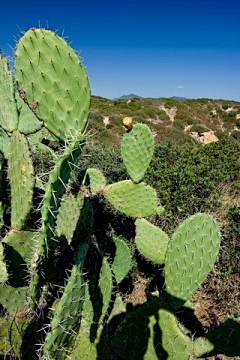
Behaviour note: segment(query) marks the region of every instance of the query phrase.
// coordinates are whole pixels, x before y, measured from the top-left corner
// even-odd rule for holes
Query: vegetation
[[[171,143],[175,145],[182,145],[195,142],[197,141],[191,137],[191,132],[196,132],[200,133],[208,131],[212,131],[219,137],[226,135],[238,139],[238,134],[240,110],[240,103],[231,101],[204,99],[190,100],[192,99],[183,100],[162,98],[158,99],[137,99],[127,100],[121,99],[115,100],[111,100],[93,96],[90,118],[90,130],[99,136],[97,136],[99,142],[108,145],[112,144],[119,145],[123,131],[121,120],[126,116],[132,117],[134,123],[143,123],[149,125],[155,135],[155,139],[157,143]],[[165,110],[170,110],[176,108],[176,113],[173,123],[170,119],[168,114]],[[104,124],[103,119],[108,118],[108,124]]]

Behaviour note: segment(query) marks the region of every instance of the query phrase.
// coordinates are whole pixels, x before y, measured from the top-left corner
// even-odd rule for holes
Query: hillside
[[[90,128],[100,141],[106,144],[108,143],[119,144],[121,137],[124,132],[122,124],[122,119],[126,116],[132,117],[134,123],[138,122],[147,124],[151,129],[155,135],[157,143],[171,143],[181,145],[190,142],[194,142],[198,141],[204,143],[215,141],[225,135],[230,136],[238,140],[240,139],[240,103],[234,101],[203,99],[191,99],[181,100],[174,98],[167,98],[153,99],[149,98],[139,99],[123,99],[111,100],[93,95],[92,99],[90,121]]]

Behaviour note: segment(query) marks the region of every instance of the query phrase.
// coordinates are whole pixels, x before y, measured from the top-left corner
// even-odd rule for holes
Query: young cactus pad
[[[131,268],[132,264],[132,260],[131,251],[126,242],[122,239],[114,235],[112,239],[113,241],[116,249],[112,265],[112,269],[117,283],[118,284],[126,277]]]
[[[122,139],[121,146],[121,153],[124,164],[126,166],[128,174],[135,183],[139,183],[143,178],[152,158],[154,149],[154,141],[153,136],[150,130],[146,125],[142,124],[135,124],[133,128],[125,133]]]
[[[45,126],[56,136],[63,142],[74,137],[83,132],[86,126],[89,113],[90,101],[90,92],[88,80],[85,70],[81,64],[78,56],[68,44],[64,40],[54,33],[48,30],[32,28],[25,33],[18,43],[15,55],[15,74],[21,95],[24,100],[34,112],[39,119],[44,121]]]
[[[104,176],[100,170],[93,168],[88,168],[86,173],[86,177],[87,183],[89,183],[90,190],[93,195],[96,195],[103,190],[107,183],[105,176]]]
[[[217,258],[220,246],[221,237],[219,227],[215,220],[211,215],[198,213],[185,220],[177,229],[169,242],[166,254],[165,265],[165,275],[166,289],[170,297],[171,304],[176,309],[180,307],[183,303],[189,299],[205,279],[212,269]]]
[[[84,198],[81,192],[76,196],[72,194],[65,194],[62,198],[61,204],[58,212],[56,224],[57,224],[56,229],[56,234],[60,237],[62,234],[66,238],[69,245],[70,245],[77,225],[79,219],[80,213],[84,203]]]
[[[159,228],[144,219],[137,219],[135,223],[136,227],[136,232],[135,243],[139,252],[147,259],[153,262],[161,265],[164,264],[165,259],[165,255],[169,239],[167,235]]]

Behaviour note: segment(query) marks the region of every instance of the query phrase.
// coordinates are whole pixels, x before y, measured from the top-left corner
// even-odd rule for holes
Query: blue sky
[[[161,97],[182,96],[190,98],[199,98],[204,97],[218,99],[226,99],[240,101],[240,0],[234,0],[84,0],[47,0],[26,0],[22,1],[10,0],[6,1],[0,0],[0,48],[6,56],[12,56],[13,52],[10,47],[14,47],[20,31],[25,31],[29,28],[41,26],[53,30],[58,30],[58,34],[64,33],[73,48],[81,52],[82,62],[87,69],[93,94],[113,98],[126,94],[132,93],[146,97]]]

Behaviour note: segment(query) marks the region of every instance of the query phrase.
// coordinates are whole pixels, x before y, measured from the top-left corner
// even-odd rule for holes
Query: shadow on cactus
[[[121,143],[121,153],[129,178],[109,185],[101,170],[91,167],[87,169],[81,167],[80,157],[85,143],[90,104],[90,90],[87,76],[78,56],[62,38],[48,30],[30,28],[18,42],[15,54],[14,77],[9,69],[7,60],[0,54],[0,150],[3,156],[0,160],[0,221],[1,231],[0,254],[0,358],[28,359],[103,359],[139,359],[188,359],[221,352],[234,356],[240,353],[237,338],[240,325],[238,319],[229,319],[216,330],[207,334],[196,329],[193,306],[189,300],[212,269],[219,252],[221,237],[219,227],[211,215],[198,213],[185,220],[175,231],[171,237],[150,222],[152,215],[163,213],[155,190],[144,182],[144,177],[152,158],[154,147],[154,139],[150,130],[145,124],[136,124],[127,128]],[[146,299],[134,307],[129,300],[125,281],[139,271],[138,262],[141,257],[143,264],[153,264],[154,270],[152,284],[165,278],[165,289],[160,286],[154,293],[146,286],[144,290]],[[191,319],[184,325],[184,318],[179,315],[187,309]],[[76,172],[82,176],[76,180]]]

